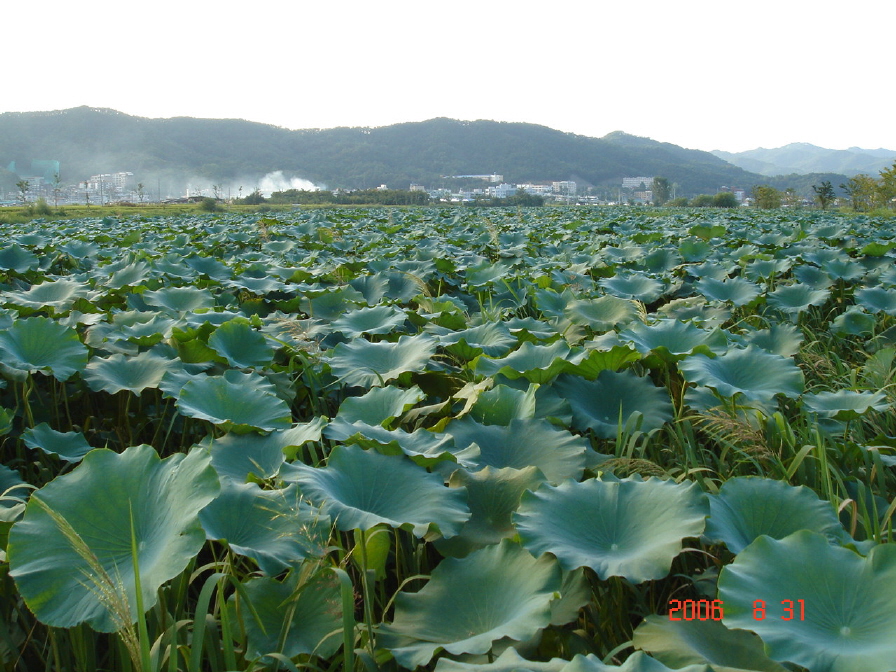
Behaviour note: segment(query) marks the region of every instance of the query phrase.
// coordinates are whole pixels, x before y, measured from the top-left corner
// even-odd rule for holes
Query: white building
[[[622,188],[627,189],[639,190],[643,187],[648,189],[652,187],[654,177],[640,176],[642,177],[624,177],[622,183]]]

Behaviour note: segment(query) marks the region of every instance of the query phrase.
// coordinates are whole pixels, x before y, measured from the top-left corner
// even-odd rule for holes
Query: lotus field
[[[893,411],[896,360],[896,219],[825,213],[552,208],[490,211],[435,209],[305,210],[277,214],[88,219],[7,226],[0,237],[0,657],[7,670],[385,670],[586,672],[727,671],[893,672],[896,668],[896,415]]]

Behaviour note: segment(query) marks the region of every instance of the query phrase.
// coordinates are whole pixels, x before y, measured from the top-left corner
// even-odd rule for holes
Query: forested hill
[[[678,185],[680,194],[715,193],[722,185],[748,188],[768,179],[738,168],[711,154],[616,132],[602,138],[579,136],[532,124],[483,121],[466,122],[442,118],[375,128],[340,128],[321,130],[291,130],[250,121],[188,118],[152,119],[131,116],[111,110],[82,107],[62,111],[0,114],[0,167],[6,168],[12,160],[23,166],[32,160],[60,160],[63,182],[77,182],[93,174],[126,171],[148,184],[155,180],[205,180],[210,183],[250,179],[278,170],[332,188],[368,188],[383,184],[402,189],[414,182],[431,188],[447,184],[443,176],[499,173],[510,183],[574,180],[581,185],[619,184],[622,177],[661,176]]]

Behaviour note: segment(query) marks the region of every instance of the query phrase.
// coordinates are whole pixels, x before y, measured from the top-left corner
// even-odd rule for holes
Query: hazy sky
[[[340,1],[268,0],[226,2],[201,0],[91,1],[49,0],[40,3],[6,2],[2,10],[4,65],[0,112],[62,109],[82,105],[107,107],[138,116],[240,118],[294,128],[383,125],[438,117],[530,122],[597,138],[617,129],[690,148],[738,151],[804,141],[831,148],[896,148],[892,47],[896,0],[854,0],[848,3],[798,0],[731,2],[724,0],[604,0],[530,3],[421,0]]]

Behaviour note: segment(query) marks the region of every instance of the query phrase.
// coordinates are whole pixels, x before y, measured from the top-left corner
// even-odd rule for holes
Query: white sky
[[[830,148],[896,148],[896,112],[892,54],[896,9],[895,0],[755,0],[736,2],[721,0],[605,0],[530,3],[426,0],[333,1],[275,0],[227,3],[220,0],[88,0],[47,0],[33,3],[9,2],[0,11],[4,58],[0,112],[64,109],[81,105],[107,107],[138,116],[240,118],[291,128],[382,125],[440,117],[530,122],[597,138],[617,129],[694,149],[739,151],[803,141]]]

